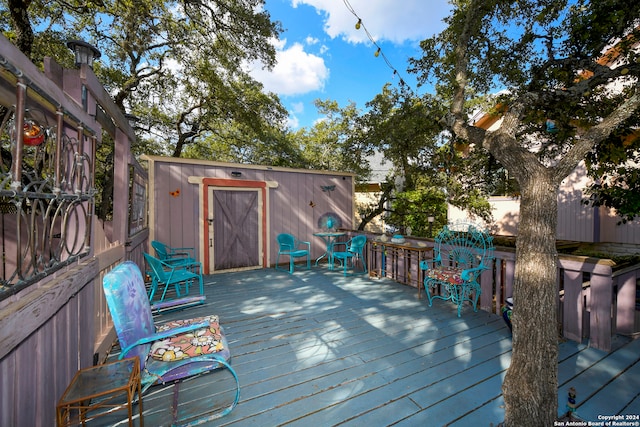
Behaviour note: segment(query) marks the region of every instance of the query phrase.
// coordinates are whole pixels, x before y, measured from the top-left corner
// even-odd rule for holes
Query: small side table
[[[82,369],[77,372],[56,406],[57,426],[60,427],[80,424],[84,426],[88,418],[93,418],[110,413],[114,410],[127,406],[129,421],[129,426],[133,426],[133,402],[136,392],[139,398],[140,426],[143,427],[143,409],[141,393],[140,363],[138,356]],[[126,403],[119,402],[118,396],[126,396]]]

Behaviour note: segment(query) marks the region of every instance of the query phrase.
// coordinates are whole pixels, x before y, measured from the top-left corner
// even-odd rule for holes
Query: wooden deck
[[[344,278],[340,272],[330,272],[323,266],[291,275],[272,269],[220,274],[205,277],[207,303],[201,306],[159,316],[158,321],[212,314],[219,315],[233,355],[232,362],[242,385],[240,402],[231,414],[207,425],[254,426],[383,426],[388,425],[411,426],[457,426],[496,425],[504,419],[501,385],[511,357],[511,335],[500,317],[481,311],[474,313],[468,306],[459,319],[453,304],[437,300],[431,308],[424,299],[418,301],[415,289],[386,279],[370,279],[362,275]],[[614,339],[616,350],[608,353],[573,342],[561,342],[559,364],[559,415],[566,413],[567,391],[572,385],[577,391],[577,415],[586,420],[597,420],[598,415],[640,414],[640,362],[640,340]],[[231,399],[229,372],[217,371],[182,386],[180,413],[196,413],[204,399]],[[145,425],[150,426],[172,425],[171,387],[153,387],[144,396]],[[92,425],[125,425],[120,411]]]

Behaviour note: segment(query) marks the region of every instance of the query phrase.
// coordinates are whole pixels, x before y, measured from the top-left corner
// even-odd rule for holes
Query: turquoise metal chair
[[[195,249],[188,247],[171,247],[159,241],[155,240],[150,243],[155,252],[157,258],[168,264],[179,266],[183,266],[197,263],[195,256]]]
[[[159,287],[164,284],[164,288],[159,302],[164,302],[168,290],[172,285],[178,298],[184,296],[180,286],[184,286],[184,295],[189,295],[189,288],[194,282],[198,282],[200,295],[204,295],[204,291],[201,264],[193,262],[187,265],[172,265],[154,257],[147,253],[143,254],[150,268],[148,272],[152,278],[151,286],[148,297],[151,303]]]
[[[279,261],[281,255],[289,256],[289,272],[291,275],[294,271],[294,258],[305,257],[307,258],[307,269],[310,269],[310,242],[302,241],[297,240],[293,235],[285,233],[277,235],[277,240],[279,247],[276,262],[275,269],[286,271],[278,267]]]
[[[430,307],[436,298],[450,300],[457,305],[457,314],[460,318],[464,302],[470,302],[473,306],[474,311],[477,311],[477,302],[481,293],[481,287],[478,281],[484,271],[492,268],[492,264],[494,248],[492,238],[485,229],[480,228],[473,224],[462,222],[446,225],[435,238],[434,253],[434,259],[421,261],[420,266],[425,272],[424,285]]]
[[[350,263],[355,272],[355,264],[356,260],[360,260],[363,267],[363,273],[367,273],[367,266],[364,257],[364,248],[366,244],[366,236],[362,235],[358,235],[345,242],[334,242],[331,247],[332,259],[338,259],[341,263],[343,268],[343,272],[346,277],[347,273],[347,268]],[[345,246],[345,251],[336,251],[336,247],[340,246]]]
[[[118,265],[103,278],[104,292],[121,348],[120,359],[138,356],[140,361],[142,389],[143,394],[151,385],[170,383],[174,388],[174,395],[172,412],[176,415],[185,411],[178,411],[180,383],[173,382],[223,368],[230,372],[235,380],[235,395],[228,406],[221,410],[222,405],[213,403],[214,397],[209,397],[211,401],[203,400],[201,404],[202,412],[188,415],[197,417],[183,424],[182,420],[176,420],[171,424],[197,425],[219,418],[231,412],[239,401],[240,387],[237,375],[229,363],[231,355],[226,337],[217,317],[213,315],[184,320],[176,320],[155,326],[151,309],[140,270],[133,262],[128,261]],[[203,391],[203,397],[209,396]],[[211,395],[216,393],[212,390]]]

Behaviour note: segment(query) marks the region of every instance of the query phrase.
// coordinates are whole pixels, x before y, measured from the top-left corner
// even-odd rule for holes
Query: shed
[[[301,240],[312,242],[312,255],[315,259],[325,252],[324,242],[312,234],[321,231],[320,221],[323,215],[330,213],[340,219],[342,228],[352,230],[354,222],[355,175],[351,173],[288,168],[262,165],[251,165],[157,156],[143,156],[142,160],[148,162],[149,180],[149,221],[152,240],[158,240],[173,247],[195,247],[198,260],[202,262],[204,274],[211,274],[223,270],[271,267],[275,262],[278,248],[275,237],[282,232],[291,233]]]

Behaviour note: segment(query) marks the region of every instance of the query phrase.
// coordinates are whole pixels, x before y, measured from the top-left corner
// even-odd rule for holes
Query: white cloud
[[[295,129],[299,128],[300,124],[300,122],[298,118],[294,115],[290,114],[287,120],[286,126],[291,129]]]
[[[324,59],[318,56],[304,51],[304,46],[298,42],[286,48],[286,40],[275,41],[277,65],[271,71],[255,68],[249,71],[253,77],[264,84],[266,90],[285,96],[297,95],[322,90],[329,76],[329,71],[325,64]]]
[[[324,16],[326,33],[332,38],[341,37],[350,42],[354,43],[367,42],[368,38],[363,29],[358,30],[354,27],[358,18],[347,8],[348,4],[361,19],[366,28],[376,42],[385,40],[397,43],[402,43],[408,41],[419,41],[440,32],[445,27],[442,19],[449,14],[451,7],[446,0],[402,0],[398,1],[380,0],[351,0],[347,1],[331,0],[292,0],[293,8],[300,4],[306,4],[314,7]]]
[[[291,104],[291,109],[294,113],[299,114],[303,113],[304,111],[304,102],[295,102]]]

